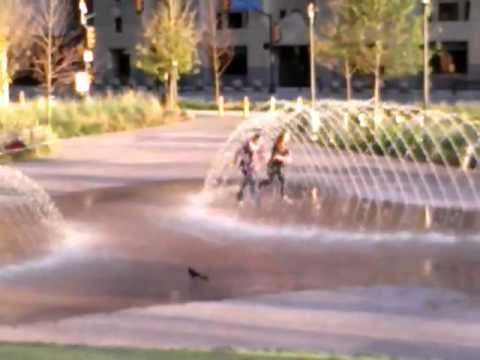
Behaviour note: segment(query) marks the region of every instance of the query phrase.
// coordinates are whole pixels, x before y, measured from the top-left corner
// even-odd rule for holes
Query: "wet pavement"
[[[248,204],[240,209],[227,202],[225,207],[207,207],[199,195],[209,160],[237,119],[215,130],[211,119],[198,119],[194,124],[155,131],[66,141],[62,157],[20,165],[28,174],[45,186],[64,215],[68,230],[65,244],[59,244],[50,255],[18,266],[3,268],[0,273],[0,339],[6,341],[34,341],[115,346],[212,348],[230,346],[250,349],[283,348],[288,350],[385,353],[410,357],[435,357],[441,359],[477,359],[480,352],[480,247],[475,239],[442,232],[442,227],[426,232],[423,219],[411,209],[381,209],[381,219],[390,210],[392,224],[404,223],[402,231],[389,226],[371,228],[372,220],[355,220],[366,228],[361,231],[344,231],[357,215],[375,213],[370,210],[349,213],[325,201],[320,208],[310,207],[327,224],[341,224],[336,227],[315,227],[295,204],[275,210],[276,200],[268,194],[264,204],[268,211],[262,220]],[[189,267],[207,276],[208,281],[189,276]],[[175,145],[165,140],[176,136]],[[95,145],[97,153],[87,152]],[[178,159],[172,155],[181,148]],[[407,219],[417,219],[417,226]]]

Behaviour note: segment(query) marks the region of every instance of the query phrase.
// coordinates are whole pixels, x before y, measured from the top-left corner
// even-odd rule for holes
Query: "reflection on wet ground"
[[[62,224],[61,219],[53,218],[45,216],[41,216],[33,210],[30,206],[26,205],[28,199],[13,199],[11,197],[2,197],[0,201],[0,265],[14,264],[36,258],[40,258],[47,255],[51,250],[60,246],[62,239]]]
[[[460,232],[443,233],[442,229],[449,227],[439,220],[441,210],[431,212],[431,226],[435,231],[425,231],[425,209],[403,208],[388,204],[366,207],[360,202],[340,202],[334,199],[322,199],[319,193],[317,200],[309,203],[298,201],[300,194],[292,194],[293,204],[280,204],[273,195],[265,193],[260,210],[250,203],[239,209],[228,195],[210,207],[202,207],[195,199],[202,186],[202,181],[178,181],[144,185],[134,188],[110,189],[67,195],[54,199],[75,233],[71,241],[78,241],[77,246],[64,251],[60,249],[44,260],[31,262],[20,266],[3,268],[0,272],[0,322],[5,323],[18,323],[69,317],[87,313],[108,312],[135,306],[196,300],[212,300],[307,289],[329,289],[349,286],[406,285],[455,289],[476,297],[480,291],[480,242]],[[462,224],[471,233],[476,231],[475,214],[465,214]],[[190,277],[188,267],[208,275],[208,281]]]
[[[459,207],[442,208],[438,207],[409,205],[387,201],[375,201],[331,194],[324,195],[315,187],[308,188],[304,186],[290,186],[288,194],[291,201],[283,201],[277,188],[263,190],[257,198],[250,198],[243,207],[239,208],[236,203],[235,198],[238,187],[233,185],[224,187],[216,191],[215,196],[211,196],[209,206],[246,220],[250,223],[268,224],[278,227],[278,225],[292,225],[346,232],[376,234],[395,234],[401,232],[413,233],[420,237],[438,232],[440,238],[450,235],[456,239],[468,237],[476,238],[480,231],[480,212]]]

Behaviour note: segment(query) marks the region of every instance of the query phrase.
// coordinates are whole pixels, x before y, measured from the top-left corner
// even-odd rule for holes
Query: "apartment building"
[[[232,10],[225,9],[224,0],[215,0],[219,31],[228,31],[231,35],[231,44],[233,48],[233,59],[224,76],[226,85],[237,80],[246,85],[254,82],[267,88],[271,81],[270,68],[273,64],[274,83],[279,86],[293,86],[298,87],[307,86],[309,80],[308,53],[308,20],[305,13],[309,0],[231,0]],[[95,64],[96,82],[107,84],[148,83],[152,81],[147,79],[134,67],[135,49],[141,38],[143,24],[147,21],[158,0],[144,0],[142,13],[136,11],[135,0],[89,0],[89,11],[95,14],[90,25],[95,26],[97,34]],[[201,61],[195,75],[189,77],[190,83],[208,85],[210,81],[209,76],[208,63],[200,47],[199,52]],[[207,0],[192,0],[197,11],[200,32],[207,15]],[[270,16],[273,22],[277,36],[274,51],[270,51]],[[234,5],[243,3],[249,5],[240,10]]]
[[[156,0],[143,0],[141,11],[138,11],[135,0],[89,0],[88,4],[89,12],[94,15],[89,22],[89,26],[94,26],[96,31],[96,42],[94,67],[95,71],[95,81],[97,84],[114,85],[126,85],[131,83],[138,79],[145,80],[143,76],[135,69],[134,63],[136,46],[141,40],[143,25],[153,11]]]
[[[219,31],[228,31],[231,35],[234,56],[232,62],[225,72],[224,77],[225,84],[239,79],[246,84],[260,83],[267,87],[272,80],[276,86],[285,87],[303,87],[308,86],[310,76],[309,59],[307,6],[310,0],[265,0],[257,2],[260,11],[252,11],[244,12],[235,10],[234,1],[230,11],[220,5],[217,9],[218,27]],[[271,25],[273,25],[274,41],[273,52],[270,48],[270,37]]]
[[[308,36],[308,21],[306,10],[309,0],[215,0],[218,31],[228,31],[231,35],[234,58],[222,77],[224,85],[229,86],[233,83],[248,85],[257,85],[267,89],[273,83],[275,87],[307,87],[310,79]],[[141,38],[143,24],[148,20],[158,0],[144,0],[141,13],[136,7],[137,0],[89,0],[90,11],[95,13],[92,24],[96,29],[97,35],[95,69],[97,82],[110,85],[135,83],[140,84],[151,84],[152,80],[145,77],[134,67],[135,49]],[[433,0],[433,11],[431,19],[432,47],[440,46],[441,50],[433,60],[434,85],[438,87],[449,86],[460,83],[475,86],[476,82],[480,83],[480,40],[476,40],[476,34],[480,29],[480,1],[470,0]],[[209,85],[210,79],[207,60],[199,48],[201,62],[195,74],[183,80],[186,84]],[[207,15],[207,0],[192,0],[197,11],[200,32]],[[329,16],[324,0],[316,0],[317,11],[316,20],[316,29],[320,27]],[[318,87],[327,86],[332,75],[318,63],[317,76]],[[274,48],[270,50],[270,18],[274,28]],[[230,8],[226,8],[226,3],[231,4]]]
[[[480,29],[480,2],[476,0],[436,0],[433,4],[433,11],[430,21],[431,25],[432,39],[431,47],[435,49],[439,45],[440,52],[432,60],[434,86],[441,87],[462,84],[471,87],[476,87],[477,81],[480,86],[480,39],[477,38],[477,33]]]

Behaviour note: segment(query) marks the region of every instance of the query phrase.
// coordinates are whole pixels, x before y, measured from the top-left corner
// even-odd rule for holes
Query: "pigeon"
[[[198,272],[194,269],[190,267],[188,268],[188,272],[191,278],[193,279],[198,278],[202,280],[207,281],[209,280],[207,276],[202,274]]]

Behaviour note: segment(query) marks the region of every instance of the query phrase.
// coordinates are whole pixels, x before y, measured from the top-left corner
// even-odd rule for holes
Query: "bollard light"
[[[381,112],[376,111],[374,114],[374,123],[376,127],[378,127],[382,125],[383,121],[383,114],[379,113]]]
[[[218,100],[218,111],[219,117],[223,118],[224,116],[224,97],[222,96],[220,96]]]
[[[433,218],[432,209],[428,206],[426,206],[425,209],[425,229],[429,230],[430,229],[432,228],[433,222]]]
[[[311,110],[310,113],[310,124],[311,130],[314,134],[315,133],[319,132],[321,125],[320,117],[320,113],[319,112],[315,110]]]
[[[348,114],[344,114],[343,117],[343,126],[345,130],[348,130],[349,129],[350,121],[350,116]]]
[[[470,144],[467,148],[466,154],[462,164],[462,170],[466,172],[476,165],[477,164],[473,164],[472,166],[472,163],[475,159],[475,145]]]
[[[25,105],[25,93],[22,89],[18,94],[18,98],[17,99],[19,104],[23,105],[24,103]]]
[[[271,96],[270,99],[270,112],[272,113],[276,111],[276,100],[275,96]]]
[[[359,114],[358,117],[359,122],[360,126],[361,127],[365,128],[368,127],[367,118],[366,120],[366,115],[364,114]]]
[[[243,102],[243,107],[244,117],[247,118],[250,116],[250,102],[248,97],[246,96],[245,95]]]
[[[300,95],[297,99],[296,106],[295,108],[297,112],[301,112],[303,108],[303,99]]]

